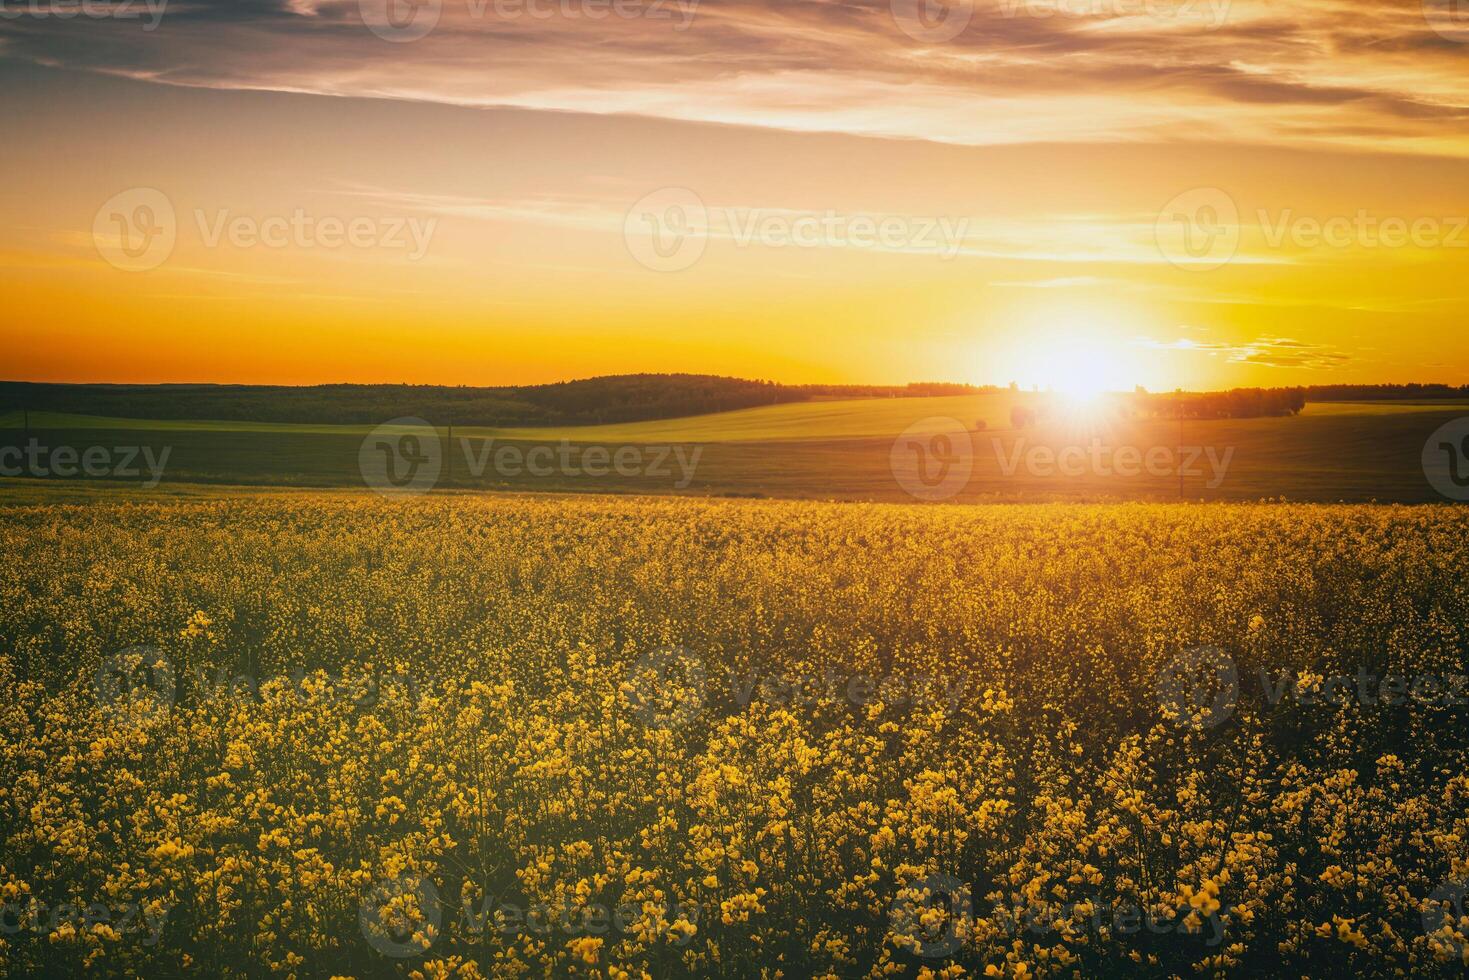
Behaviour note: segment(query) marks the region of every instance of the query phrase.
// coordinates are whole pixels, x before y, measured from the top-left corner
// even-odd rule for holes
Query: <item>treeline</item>
[[[1135,416],[1149,418],[1182,419],[1231,419],[1292,416],[1301,413],[1307,402],[1307,392],[1304,387],[1263,389],[1259,388],[1237,389],[1219,392],[1136,393],[1127,399],[1126,408]]]
[[[1317,402],[1383,400],[1429,400],[1459,398],[1469,398],[1469,385],[1457,386],[1442,384],[1401,384],[1397,385],[1320,385],[1307,387],[1307,400]]]
[[[689,374],[638,374],[520,387],[463,387],[412,385],[324,385],[303,387],[183,384],[153,385],[85,385],[0,382],[0,413],[24,411],[160,420],[185,420],[366,425],[401,417],[419,417],[440,425],[525,426],[622,423],[683,417],[830,397],[909,397],[971,393],[981,390],[969,386],[931,383],[894,387],[813,385],[793,386],[764,381]]]
[[[296,387],[212,385],[76,385],[7,383],[0,383],[0,411],[11,412],[20,410],[156,420],[189,420],[337,424],[377,424],[400,416],[501,425],[538,424],[555,422],[544,409],[493,389],[392,385],[332,385]]]
[[[805,400],[809,397],[797,388],[769,382],[711,376],[672,374],[640,374],[573,381],[505,390],[557,422],[602,423],[645,421],[708,414]]]

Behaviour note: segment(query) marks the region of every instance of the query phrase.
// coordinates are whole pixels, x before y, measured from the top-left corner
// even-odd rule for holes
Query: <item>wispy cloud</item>
[[[619,16],[578,0],[442,0],[434,31],[412,43],[388,43],[368,29],[358,0],[196,0],[169,8],[159,29],[144,33],[135,21],[21,18],[7,23],[3,56],[177,85],[282,91],[663,118],[969,144],[1099,141],[1231,141],[1469,155],[1469,64],[1463,46],[1434,31],[1417,2],[1385,5],[1365,0],[1219,0],[1182,5],[1118,1],[1089,4],[1040,0],[978,0],[966,29],[944,42],[914,39],[886,0],[710,0],[622,5],[641,16]]]
[[[1001,288],[1034,289],[1063,289],[1095,287],[1118,281],[1094,276],[1074,276],[1022,281],[1008,281],[994,282],[989,285]]]
[[[1324,345],[1307,343],[1288,338],[1262,338],[1246,343],[1229,343],[1202,341],[1185,338],[1168,341],[1145,337],[1135,339],[1136,345],[1149,349],[1194,353],[1223,358],[1234,363],[1286,368],[1311,369],[1325,369],[1337,367],[1351,359],[1349,355]]]

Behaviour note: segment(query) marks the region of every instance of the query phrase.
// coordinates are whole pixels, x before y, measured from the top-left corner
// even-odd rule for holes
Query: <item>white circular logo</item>
[[[666,730],[682,727],[695,719],[702,711],[707,698],[707,674],[702,662],[682,647],[661,647],[644,655],[630,668],[624,688],[629,704],[641,722],[648,727]]]
[[[442,924],[442,910],[437,890],[432,881],[416,876],[409,875],[376,884],[359,905],[359,925],[363,936],[376,951],[389,958],[406,959],[423,955],[438,937]]]
[[[1428,898],[1422,909],[1423,926],[1431,948],[1440,962],[1465,961],[1469,956],[1469,912],[1466,908],[1466,897],[1469,893],[1469,885],[1460,881],[1449,881],[1439,886]]]
[[[174,207],[166,195],[154,188],[133,188],[112,196],[96,213],[92,230],[95,247],[103,259],[120,270],[131,272],[147,271],[162,265],[171,255],[177,242],[177,222]]]
[[[974,447],[970,432],[959,420],[946,417],[932,417],[917,422],[907,428],[895,441],[890,450],[890,470],[898,485],[913,498],[927,502],[937,502],[951,499],[968,487],[974,468]]]
[[[1469,3],[1464,0],[1422,0],[1422,8],[1425,20],[1431,29],[1445,39],[1458,43],[1469,43]]]
[[[959,37],[969,26],[974,16],[975,0],[891,0],[891,11],[894,21],[901,31],[914,40],[933,43],[944,43]]]
[[[959,952],[972,929],[974,914],[971,889],[955,877],[945,874],[935,874],[914,882],[901,889],[890,911],[890,925],[894,935],[903,937],[905,948],[921,958],[947,958]]]
[[[442,470],[443,450],[437,430],[423,419],[409,417],[397,419],[376,427],[364,440],[359,450],[359,469],[365,484],[380,494],[391,496],[428,493],[437,484]]]
[[[1155,241],[1162,256],[1173,265],[1192,271],[1210,271],[1222,267],[1234,257],[1240,244],[1239,210],[1233,198],[1221,189],[1209,187],[1189,190],[1173,198],[1159,213],[1155,227]]]
[[[157,647],[141,645],[127,648],[104,659],[93,677],[94,692],[99,706],[110,713],[119,714],[140,709],[144,715],[153,718],[166,716],[174,705],[176,685],[171,663],[165,654]]]
[[[372,33],[384,40],[395,43],[410,42],[424,38],[437,27],[442,13],[442,0],[358,0],[359,13],[364,24]]]
[[[648,269],[659,272],[673,272],[685,270],[696,264],[704,254],[709,239],[709,213],[701,198],[693,191],[686,188],[662,188],[643,197],[627,213],[624,225],[624,240],[634,259]]]
[[[1446,423],[1433,433],[1424,446],[1422,456],[1423,471],[1429,482],[1440,495],[1451,500],[1469,503],[1469,416]]]
[[[1183,651],[1159,672],[1157,679],[1157,695],[1159,705],[1167,719],[1182,727],[1202,730],[1217,727],[1233,716],[1239,702],[1240,684],[1236,663],[1229,654],[1216,647],[1202,647]]]

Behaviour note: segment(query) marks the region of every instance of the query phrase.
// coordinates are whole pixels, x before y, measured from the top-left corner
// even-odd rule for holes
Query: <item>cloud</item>
[[[1090,287],[1111,284],[1116,285],[1124,281],[1092,276],[1072,276],[1037,280],[993,282],[991,286],[1006,288],[1037,289],[1061,289]]]
[[[1333,0],[976,0],[967,28],[947,42],[917,39],[900,3],[858,0],[426,0],[438,16],[429,34],[407,44],[382,40],[366,24],[382,25],[383,9],[399,0],[195,0],[169,5],[160,27],[148,33],[137,20],[23,17],[5,21],[4,58],[185,86],[268,90],[662,118],[966,144],[1109,141],[1231,141],[1469,155],[1469,65],[1464,48],[1434,31],[1417,5]]]
[[[1350,356],[1327,346],[1307,343],[1288,338],[1264,338],[1241,344],[1199,341],[1183,338],[1172,341],[1162,341],[1141,336],[1134,341],[1137,345],[1148,349],[1187,352],[1226,357],[1232,363],[1249,364],[1272,367],[1312,369],[1325,369],[1337,367],[1350,360]]]
[[[1313,345],[1287,339],[1279,338],[1271,340],[1262,340],[1235,348],[1230,359],[1235,362],[1277,367],[1291,367],[1317,369],[1331,368],[1350,360],[1350,356],[1321,345]]]

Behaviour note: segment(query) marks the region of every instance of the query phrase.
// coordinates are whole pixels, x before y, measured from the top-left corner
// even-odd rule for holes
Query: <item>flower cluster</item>
[[[1459,975],[1469,964],[1469,734],[1462,711],[1415,701],[1288,702],[1268,712],[1243,698],[1218,725],[1184,725],[1160,706],[1155,678],[1183,649],[1225,649],[1242,674],[1262,669],[1302,677],[1463,672],[1469,647],[1469,516],[1442,508],[1139,505],[924,508],[726,501],[515,498],[393,501],[298,493],[16,507],[0,512],[0,906],[0,973],[242,977],[960,977]],[[954,699],[742,698],[653,669],[672,648],[704,675],[962,679]],[[407,676],[365,698],[338,695],[344,683]],[[135,911],[136,927],[80,911],[97,908]],[[274,678],[239,691],[201,678]]]

